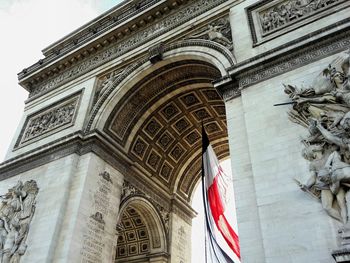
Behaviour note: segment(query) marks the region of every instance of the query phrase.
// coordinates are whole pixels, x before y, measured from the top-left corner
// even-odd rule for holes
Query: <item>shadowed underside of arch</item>
[[[200,167],[201,132],[201,123],[203,122],[210,139],[214,144],[214,148],[220,159],[229,156],[228,147],[225,108],[223,101],[212,85],[212,81],[221,77],[219,70],[209,63],[196,60],[185,60],[171,63],[154,71],[128,90],[124,96],[118,102],[105,124],[104,131],[124,149],[125,153],[144,175],[150,177],[168,192],[176,192],[186,199],[189,199],[199,177]]]

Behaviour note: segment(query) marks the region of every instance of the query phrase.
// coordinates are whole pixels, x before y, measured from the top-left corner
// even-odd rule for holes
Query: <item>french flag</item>
[[[238,236],[233,228],[232,216],[234,213],[234,209],[230,209],[229,204],[229,200],[233,198],[232,183],[231,178],[226,175],[220,165],[202,125],[202,176],[203,196],[206,226],[206,262],[219,263],[229,263],[240,262],[240,255],[239,240]]]

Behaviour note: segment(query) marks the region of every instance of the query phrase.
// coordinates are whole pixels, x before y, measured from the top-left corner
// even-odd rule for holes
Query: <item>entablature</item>
[[[171,42],[182,38],[191,32],[196,30],[206,21],[210,21],[224,15],[228,15],[230,5],[240,1],[228,0],[166,0],[164,1],[147,1],[138,7],[133,4],[122,4],[113,9],[54,44],[43,51],[46,57],[35,64],[23,70],[18,76],[21,85],[30,92],[28,102],[36,98],[85,74],[98,67],[127,54],[127,60],[131,60],[145,52],[153,45],[160,42]],[[130,9],[129,14],[119,19],[115,19],[122,11]],[[198,18],[193,23],[189,23],[180,28],[178,27],[195,18]],[[210,10],[210,15],[202,15]],[[122,59],[123,63],[127,63],[126,59]],[[142,49],[135,52],[142,45]]]

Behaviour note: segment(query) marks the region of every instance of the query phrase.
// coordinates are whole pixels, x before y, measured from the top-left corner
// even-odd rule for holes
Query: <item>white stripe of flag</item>
[[[222,263],[239,262],[240,256],[239,239],[233,227],[233,222],[230,222],[232,217],[229,216],[229,213],[234,213],[234,211],[228,211],[229,200],[233,197],[232,186],[232,179],[226,175],[222,169],[215,154],[203,127],[202,128],[202,171],[203,193],[204,207],[206,219],[206,261],[209,262]],[[233,258],[237,259],[234,262]]]

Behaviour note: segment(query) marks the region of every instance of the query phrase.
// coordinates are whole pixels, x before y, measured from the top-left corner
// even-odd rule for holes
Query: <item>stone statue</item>
[[[39,189],[35,181],[31,180],[24,183],[20,181],[12,188],[10,188],[6,194],[1,196],[0,197],[2,199],[0,209],[0,255],[1,263],[14,263],[19,262],[20,258],[25,252],[27,246],[25,242],[29,231],[29,226],[35,211],[35,200]]]
[[[226,18],[222,18],[209,24],[201,29],[190,36],[191,39],[205,39],[216,42],[226,47],[230,50],[233,51],[233,45],[229,20]]]
[[[342,223],[342,225],[350,229],[350,223],[348,220],[350,216],[350,101],[349,74],[349,67],[350,51],[346,55],[336,60],[331,64],[319,75],[319,79],[313,82],[311,86],[307,88],[301,88],[291,85],[284,85],[285,92],[291,100],[293,105],[292,109],[288,113],[290,120],[308,129],[309,135],[301,141],[305,146],[302,152],[303,157],[309,162],[310,177],[304,185],[296,180],[301,190],[320,200],[323,208],[328,215]],[[322,3],[317,3],[314,1],[316,5],[322,5]]]

